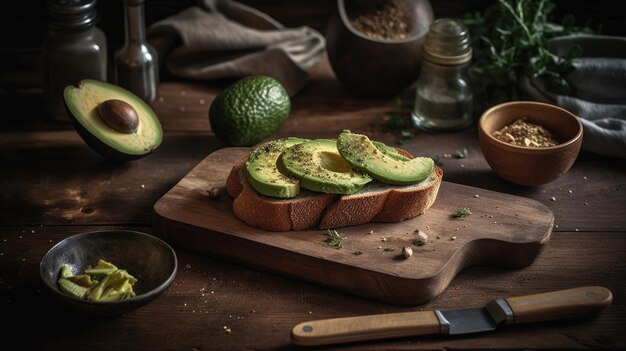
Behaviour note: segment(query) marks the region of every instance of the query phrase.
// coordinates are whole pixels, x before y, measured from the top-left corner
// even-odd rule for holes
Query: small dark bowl
[[[387,0],[337,0],[337,5],[333,14],[328,23],[326,33],[328,57],[334,72],[338,79],[347,89],[356,94],[364,96],[389,96],[397,94],[417,80],[421,64],[421,56],[420,49],[434,17],[433,11],[429,0],[398,0],[398,4],[405,9],[410,33],[405,39],[378,39],[370,37],[360,32],[353,27],[350,21],[351,15],[360,13],[364,10],[375,8]]]
[[[165,242],[153,236],[141,232],[118,230],[90,232],[76,235],[67,238],[58,243],[47,252],[43,257],[40,264],[40,275],[47,289],[51,291],[61,302],[70,306],[79,311],[100,315],[119,315],[141,306],[155,299],[169,287],[175,278],[177,271],[177,258],[173,249]],[[59,290],[57,283],[62,266],[67,263],[75,274],[81,274],[90,265],[95,266],[99,259],[104,259],[127,271],[138,279],[133,291],[137,294],[134,298],[118,302],[93,302],[77,299],[67,295]]]

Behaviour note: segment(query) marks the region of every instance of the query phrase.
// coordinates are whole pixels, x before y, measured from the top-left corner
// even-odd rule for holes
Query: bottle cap
[[[472,54],[471,44],[468,30],[463,23],[457,20],[449,18],[442,18],[436,20],[432,23],[422,46],[422,53],[425,59],[435,63],[446,65],[456,65],[465,63],[471,60]]]
[[[86,26],[95,23],[97,19],[96,0],[48,0],[47,5],[50,17],[49,21],[49,25],[55,27],[75,27]]]

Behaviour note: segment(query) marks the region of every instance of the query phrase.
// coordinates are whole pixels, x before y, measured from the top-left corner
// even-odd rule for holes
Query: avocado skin
[[[84,127],[75,115],[71,108],[69,108],[67,100],[67,91],[73,89],[80,89],[85,84],[97,84],[103,86],[110,86],[115,89],[122,90],[129,95],[130,99],[141,99],[135,96],[130,92],[111,84],[93,80],[88,79],[79,81],[78,88],[71,86],[66,87],[64,95],[66,100],[65,108],[72,124],[79,135],[88,146],[103,157],[111,161],[122,162],[134,160],[147,156],[156,150],[162,141],[162,131],[160,123],[155,114],[153,123],[159,126],[158,142],[148,149],[139,154],[129,154],[116,149],[106,144]],[[145,123],[145,121],[140,121],[140,123]]]
[[[276,79],[268,76],[252,75],[241,79],[231,84],[214,99],[209,109],[209,120],[212,130],[216,136],[231,146],[251,146],[274,134],[284,123],[288,117],[291,109],[291,100],[286,90]]]

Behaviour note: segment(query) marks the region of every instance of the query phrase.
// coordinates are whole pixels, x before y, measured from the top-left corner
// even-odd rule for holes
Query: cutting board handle
[[[597,286],[578,287],[577,288],[531,295],[505,298],[513,312],[514,318],[514,323],[526,323],[569,318],[582,316],[599,312],[612,303],[613,298],[611,291],[603,287]]]
[[[372,315],[311,321],[298,324],[293,328],[291,336],[294,344],[305,346],[312,346],[341,343],[370,340],[395,337],[435,334],[440,334],[440,325],[438,319],[433,311],[412,312]]]

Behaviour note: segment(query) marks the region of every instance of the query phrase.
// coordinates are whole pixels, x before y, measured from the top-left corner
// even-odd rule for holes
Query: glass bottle
[[[121,86],[132,92],[147,102],[153,101],[156,97],[159,83],[158,61],[158,57],[154,48],[147,43],[146,36],[144,13],[144,0],[124,0],[125,12],[125,41],[124,46],[115,54],[114,74],[116,84]]]
[[[63,96],[63,91],[67,85],[76,85],[81,80],[86,79],[107,80],[107,53],[106,36],[95,24],[97,20],[96,0],[48,0],[47,4],[49,15],[48,30],[44,38],[42,49],[44,96],[46,107],[52,119],[60,121],[69,121]]]
[[[468,127],[472,122],[472,108],[473,94],[467,69],[472,56],[472,52],[468,29],[459,21],[444,17],[433,22],[422,46],[422,69],[417,84],[415,104],[412,119],[415,125],[424,129],[438,131],[445,131],[458,130]]]

